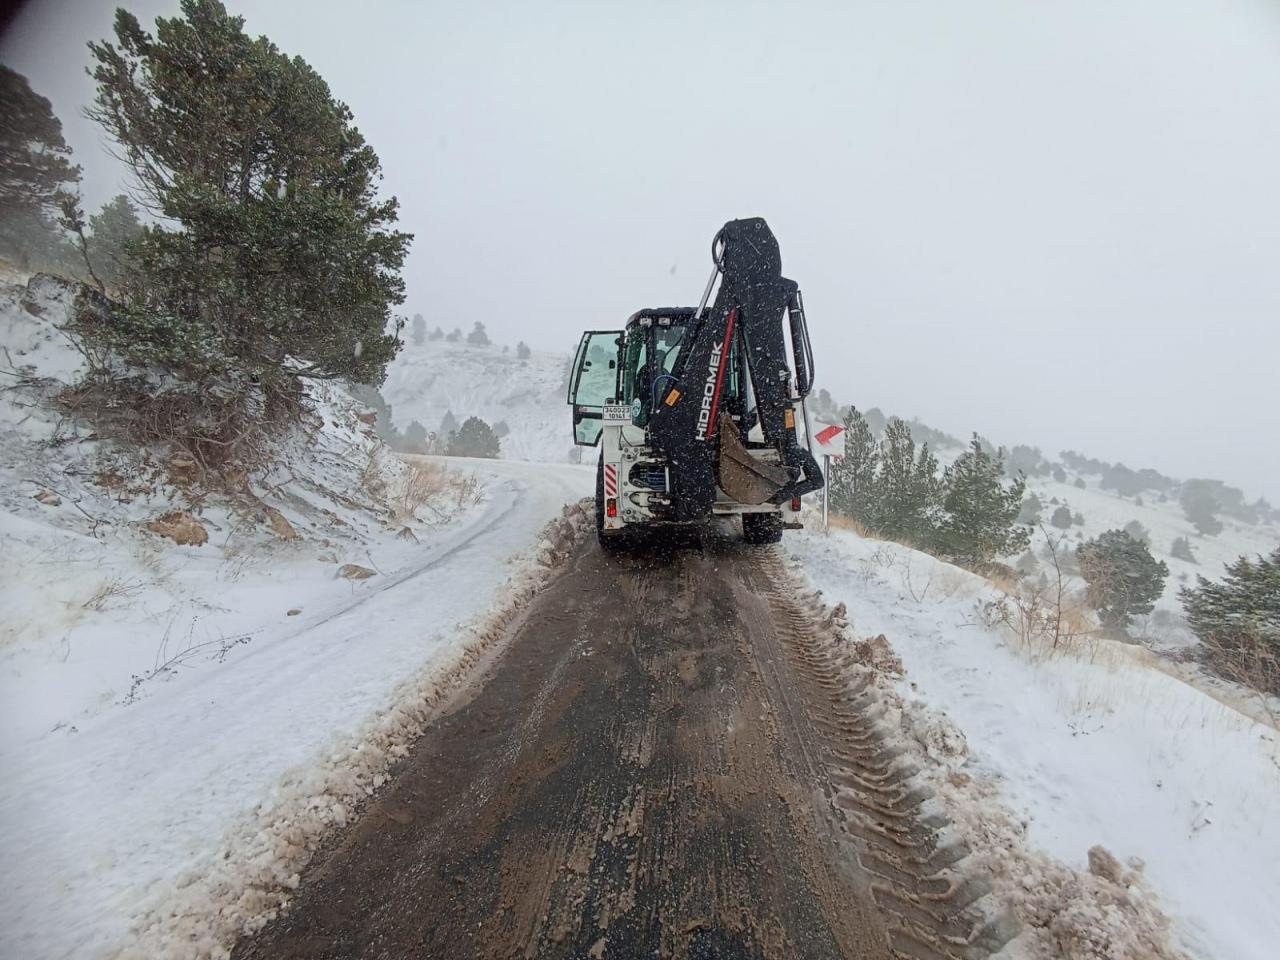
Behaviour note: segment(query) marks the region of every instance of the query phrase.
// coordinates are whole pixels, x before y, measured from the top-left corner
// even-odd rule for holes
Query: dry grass
[[[1051,657],[1059,654],[1080,655],[1087,653],[1091,661],[1097,657],[1101,635],[1094,625],[1092,616],[1078,595],[1068,592],[1066,585],[1067,572],[1062,561],[1065,534],[1055,537],[1041,525],[1046,541],[1046,554],[1053,574],[1042,583],[1018,582],[1011,573],[989,572],[986,577],[1002,593],[998,599],[985,602],[980,606],[982,618],[988,627],[1003,626],[1016,637],[1023,651],[1034,657]]]
[[[474,474],[453,474],[451,486],[453,490],[456,504],[459,508],[464,506],[478,504],[483,494],[483,488]]]
[[[1016,639],[1023,652],[1035,659],[1060,655],[1087,656],[1091,660],[1096,658],[1101,638],[1086,607],[1074,596],[1057,594],[1051,587],[1023,584],[994,600],[980,604],[981,617],[986,627],[1005,627]]]
[[[828,526],[851,532],[863,539],[878,540],[882,539],[858,520],[828,511]]]
[[[1241,630],[1230,638],[1228,643],[1213,635],[1203,638],[1201,660],[1211,670],[1223,678],[1258,692],[1263,701],[1280,696],[1280,659],[1274,643],[1259,631]]]
[[[433,519],[444,519],[448,513],[443,507],[450,505],[458,509],[479,502],[482,492],[481,484],[472,473],[449,470],[446,465],[415,457],[401,458],[404,468],[389,489],[387,500],[397,522],[419,519],[418,512],[425,509],[434,514]]]
[[[128,580],[116,577],[108,577],[99,583],[92,594],[81,604],[82,608],[97,611],[103,610],[114,600],[122,600],[127,599],[135,595],[141,590],[142,584],[134,580]]]
[[[451,485],[451,478],[448,472],[442,465],[421,461],[405,461],[405,468],[393,493],[392,506],[397,520],[416,519],[418,509],[427,507],[440,513],[431,503],[440,498]]]

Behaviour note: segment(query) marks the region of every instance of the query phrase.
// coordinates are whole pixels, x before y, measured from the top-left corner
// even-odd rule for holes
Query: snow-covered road
[[[5,756],[0,800],[0,856],[6,878],[0,905],[0,955],[7,959],[86,957],[112,951],[141,916],[169,900],[177,884],[189,884],[214,866],[237,827],[243,828],[259,805],[323,768],[334,750],[395,702],[398,687],[433,664],[446,665],[460,655],[461,626],[486,614],[515,572],[509,558],[533,550],[542,526],[565,505],[591,493],[594,473],[585,467],[451,460],[451,468],[474,470],[486,479],[487,498],[461,522],[423,543],[421,557],[402,570],[355,584],[335,580],[331,601],[231,652],[223,663],[209,663],[171,683],[154,685],[139,702],[102,711],[72,733],[60,731]]]

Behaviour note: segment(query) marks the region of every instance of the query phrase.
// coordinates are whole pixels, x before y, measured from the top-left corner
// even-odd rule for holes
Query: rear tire
[[[620,532],[609,532],[605,530],[605,504],[603,474],[603,455],[598,459],[595,498],[595,509],[596,531],[598,543],[605,552],[614,553],[619,551],[625,547],[625,534]]]
[[[745,543],[760,545],[777,543],[781,541],[783,529],[782,517],[780,513],[743,513],[742,520]]]

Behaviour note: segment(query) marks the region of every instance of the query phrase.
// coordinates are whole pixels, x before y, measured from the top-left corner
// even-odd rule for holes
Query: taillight
[[[790,505],[792,512],[798,512],[801,508],[801,498],[797,496],[792,498],[791,497]]]
[[[606,515],[610,518],[616,518],[618,513],[617,502],[616,498],[608,498],[606,501]]]

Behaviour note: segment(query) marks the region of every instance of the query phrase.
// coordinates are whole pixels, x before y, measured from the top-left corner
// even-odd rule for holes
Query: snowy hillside
[[[1280,894],[1280,817],[1280,732],[1179,679],[1142,648],[1090,637],[1053,649],[990,622],[989,612],[1002,593],[980,577],[914,550],[835,529],[828,535],[806,531],[783,544],[828,602],[845,604],[855,636],[872,642],[891,677],[895,656],[904,666],[895,686],[904,703],[902,730],[926,707],[945,716],[946,728],[959,730],[944,753],[954,764],[954,775],[934,784],[950,818],[991,838],[987,860],[998,895],[1016,901],[1027,929],[1001,956],[1040,944],[1039,955],[1080,957],[1153,956],[1122,901],[1102,910],[1082,899],[1079,880],[1051,864],[1044,855],[1079,871],[1100,873],[1096,844],[1118,858],[1124,886],[1152,888],[1189,956],[1224,960],[1268,960],[1280,938],[1280,924],[1273,906]],[[1037,852],[1030,861],[1008,860],[1023,843]]]
[[[0,373],[0,623],[0,855],[13,882],[0,897],[0,956],[31,958],[86,956],[215,956],[243,925],[275,910],[294,875],[328,829],[345,822],[438,705],[455,674],[498,636],[498,629],[579,529],[559,512],[591,489],[583,468],[561,467],[562,474],[495,474],[463,464],[400,460],[375,437],[370,415],[334,383],[312,388],[312,411],[282,437],[261,469],[209,477],[186,455],[116,444],[99,437],[66,401],[65,388],[80,376],[84,361],[65,325],[76,289],[59,278],[41,276],[0,287]]]
[[[202,468],[187,454],[125,447],[102,439],[56,397],[82,373],[83,358],[64,327],[75,289],[65,281],[41,274],[26,285],[0,288],[0,326],[11,383],[0,402],[0,529],[5,537],[2,645],[6,679],[23,678],[4,699],[13,714],[3,731],[11,746],[56,728],[71,728],[119,702],[134,702],[160,683],[200,662],[225,660],[256,639],[268,623],[305,623],[314,603],[331,599],[335,573],[350,563],[386,573],[409,565],[423,542],[481,500],[480,488],[459,488],[441,471],[435,476],[411,470],[375,438],[362,408],[336,386],[323,384],[313,389],[315,412],[279,441],[272,463],[255,473],[198,481]],[[51,568],[66,564],[78,577],[46,577]]]
[[[1178,647],[1194,641],[1182,625],[1182,607],[1177,595],[1181,586],[1194,585],[1196,574],[1215,580],[1221,578],[1225,565],[1242,556],[1267,555],[1280,544],[1280,528],[1272,521],[1250,525],[1222,515],[1223,530],[1214,536],[1201,536],[1186,517],[1175,496],[1161,502],[1156,493],[1148,492],[1141,496],[1142,503],[1101,488],[1097,476],[1084,476],[1085,488],[1043,477],[1028,478],[1027,495],[1034,494],[1043,502],[1042,519],[1051,535],[1066,534],[1065,546],[1072,551],[1078,543],[1110,529],[1122,529],[1133,520],[1141,523],[1148,533],[1151,555],[1167,564],[1170,572],[1155,612],[1136,626],[1135,633],[1161,646]],[[1085,523],[1059,531],[1047,522],[1058,505],[1082,516]],[[1196,562],[1192,563],[1171,555],[1172,542],[1177,536],[1188,539]],[[1040,571],[1046,567],[1043,534],[1037,531],[1033,541]]]
[[[402,432],[415,419],[430,433],[439,431],[447,413],[460,425],[468,416],[478,416],[494,427],[504,423],[509,430],[501,438],[502,458],[561,463],[576,461],[569,410],[565,402],[566,372],[570,358],[566,354],[534,352],[526,361],[518,358],[514,352],[503,353],[500,346],[481,347],[442,341],[429,341],[421,345],[408,342],[389,368],[382,394],[392,408],[395,424]]]

